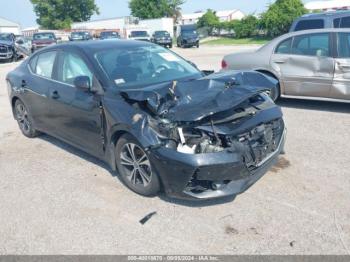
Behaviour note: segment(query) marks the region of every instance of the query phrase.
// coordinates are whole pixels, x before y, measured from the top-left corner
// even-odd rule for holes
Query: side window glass
[[[30,66],[31,71],[35,73],[36,71],[36,66],[38,58],[38,56],[34,56],[30,61],[29,64],[29,68]]]
[[[322,19],[312,19],[308,20],[303,20],[297,23],[296,28],[295,26],[295,31],[307,30],[314,29],[319,29],[324,28],[324,20]]]
[[[350,28],[350,17],[348,16],[349,17],[344,17],[341,19],[340,28]]]
[[[350,33],[338,33],[338,39],[337,43],[338,55],[340,58],[350,58]]]
[[[39,75],[48,78],[52,78],[52,76],[53,68],[57,52],[55,51],[51,52],[48,52],[40,54],[37,59],[35,70],[34,72]]]
[[[323,34],[316,34],[308,35],[296,36],[294,39],[292,50],[293,54],[311,56],[328,56],[330,55],[329,34],[325,33]]]
[[[335,20],[334,18],[333,24],[334,28],[339,28],[340,26],[341,18],[336,18]]]
[[[79,55],[72,53],[65,53],[63,57],[62,70],[62,74],[61,79],[58,79],[61,81],[65,83],[73,85],[74,81],[75,78],[79,76],[88,76],[90,79],[90,83],[92,84],[93,75],[92,73],[84,61]]]
[[[292,40],[294,38],[290,38],[286,40],[285,40],[279,44],[277,48],[276,49],[275,53],[280,54],[289,54],[291,50]]]

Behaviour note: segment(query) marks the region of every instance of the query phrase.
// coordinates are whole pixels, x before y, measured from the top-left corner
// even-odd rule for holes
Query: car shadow
[[[69,153],[81,158],[98,166],[105,169],[110,173],[112,177],[116,177],[120,182],[123,186],[125,186],[119,175],[117,171],[113,171],[108,164],[101,160],[91,155],[60,140],[56,138],[46,134],[41,134],[38,138],[43,140]],[[235,196],[231,196],[217,199],[205,200],[189,200],[177,199],[169,197],[164,193],[160,193],[156,196],[161,200],[172,204],[190,207],[201,207],[217,205],[226,203],[231,202],[235,199]]]
[[[228,196],[220,198],[203,200],[194,200],[178,199],[169,197],[163,193],[160,193],[158,197],[162,200],[171,204],[180,205],[178,206],[195,207],[204,207],[215,206],[232,202],[235,200],[236,196]]]
[[[283,107],[288,108],[293,108],[309,110],[325,111],[332,112],[349,114],[350,112],[350,104],[348,103],[335,102],[321,101],[312,100],[294,99],[290,99],[282,98],[277,101],[277,105],[278,105],[283,108]]]
[[[101,167],[105,169],[109,172],[110,172],[112,176],[118,176],[118,174],[111,169],[108,164],[101,160],[81,150],[62,141],[56,138],[46,134],[41,134],[38,138],[43,140],[56,146],[59,148],[64,150],[69,153],[79,157],[83,159]]]

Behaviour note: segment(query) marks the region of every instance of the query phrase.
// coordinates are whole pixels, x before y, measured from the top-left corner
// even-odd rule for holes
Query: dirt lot
[[[286,147],[287,154],[281,158],[277,166],[244,194],[240,195],[233,201],[221,200],[199,203],[175,201],[163,196],[152,198],[143,198],[125,188],[107,166],[95,159],[53,138],[45,136],[35,139],[28,139],[21,135],[16,123],[12,118],[6,90],[5,74],[16,65],[1,64],[0,70],[0,254],[198,254],[349,254],[350,246],[350,104],[344,104],[290,100],[280,101],[288,128],[288,135]],[[244,49],[240,47],[202,47],[198,49],[175,50],[204,69],[219,68],[222,56],[226,53]],[[144,225],[139,224],[139,220],[152,211],[158,212]]]

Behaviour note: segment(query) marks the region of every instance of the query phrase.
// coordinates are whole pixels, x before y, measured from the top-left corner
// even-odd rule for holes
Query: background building
[[[21,30],[20,25],[16,23],[3,18],[0,18],[0,33],[14,33],[15,35],[19,35],[21,34]]]
[[[221,22],[228,21],[236,20],[240,20],[245,17],[245,14],[241,11],[237,9],[232,9],[234,10],[227,10],[217,11],[216,14]],[[201,17],[206,13],[201,11],[199,12],[197,12],[189,14],[183,14],[180,22],[182,25],[193,24],[197,23],[200,17]]]
[[[320,10],[325,11],[344,10],[350,10],[350,0],[330,0],[328,1],[317,1],[309,2],[305,4],[305,8],[309,10],[309,11],[313,11]]]

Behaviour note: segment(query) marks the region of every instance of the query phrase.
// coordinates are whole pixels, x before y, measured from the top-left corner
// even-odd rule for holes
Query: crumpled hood
[[[262,92],[270,90],[276,87],[277,81],[272,78],[260,73],[252,71],[240,72],[242,71],[226,71],[228,72],[214,74],[195,80],[174,82],[170,82],[149,86],[142,89],[134,89],[121,92],[122,96],[127,100],[146,103],[147,107],[155,114],[168,119],[172,121],[185,122],[199,121],[208,116],[234,108],[246,100]]]

